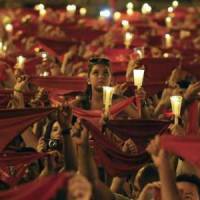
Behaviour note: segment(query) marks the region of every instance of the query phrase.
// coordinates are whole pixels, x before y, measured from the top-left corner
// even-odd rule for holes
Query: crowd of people
[[[41,200],[57,199],[78,200],[153,200],[200,200],[200,142],[199,129],[200,117],[199,113],[200,85],[200,61],[199,57],[200,49],[199,21],[200,11],[199,7],[183,7],[176,5],[156,12],[146,11],[129,11],[134,8],[129,4],[127,11],[113,12],[113,19],[102,15],[97,19],[87,17],[85,8],[76,8],[64,10],[47,8],[42,4],[36,5],[34,9],[19,8],[15,9],[1,9],[0,16],[0,167],[0,200],[7,200]],[[136,68],[144,70],[144,78],[142,86],[137,88],[133,81],[133,72]],[[182,102],[179,116],[175,116],[170,100],[172,96],[182,96]],[[104,86],[112,87],[113,93],[110,108],[106,111]]]

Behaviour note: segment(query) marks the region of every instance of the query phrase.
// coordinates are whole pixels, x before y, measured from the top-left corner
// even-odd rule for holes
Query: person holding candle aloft
[[[103,86],[110,86],[111,82],[111,73],[110,69],[109,60],[104,58],[95,58],[90,60],[89,64],[88,77],[88,83],[89,83],[87,91],[85,95],[81,96],[73,102],[72,103],[71,105],[74,106],[83,108],[87,110],[104,110],[103,93]],[[106,133],[109,137],[116,145],[119,148],[123,151],[130,152],[128,153],[134,154],[135,152],[135,145],[133,141],[129,139],[126,141],[124,141],[111,132],[107,131],[104,132]],[[140,116],[138,116],[138,112],[135,107],[134,105],[124,108],[123,115],[118,115],[117,118],[131,118],[136,119]],[[116,102],[118,102],[125,98],[114,95],[113,97],[112,104]],[[76,127],[80,127],[80,123],[81,122],[77,121],[74,126],[74,132],[76,132]],[[103,120],[99,120],[102,122],[105,121],[105,120],[105,116],[102,116]],[[108,112],[108,116],[106,116],[106,118],[108,117],[109,119],[109,110]]]
[[[72,103],[72,105],[77,105],[75,106],[81,107],[88,110],[89,109],[93,109],[93,110],[97,109],[101,110],[104,108],[103,99],[103,86],[110,86],[111,84],[112,78],[109,60],[104,58],[94,58],[89,61],[88,80],[88,88],[84,96],[80,96],[80,98]],[[137,110],[134,105],[131,105],[124,109],[124,112],[128,115],[127,117],[135,119],[138,118],[138,114]],[[124,97],[115,95],[113,97],[113,103],[119,102],[120,100],[124,99]]]

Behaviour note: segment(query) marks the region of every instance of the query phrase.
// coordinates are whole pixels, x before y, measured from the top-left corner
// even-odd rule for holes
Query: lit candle
[[[104,19],[112,17],[111,16],[111,11],[108,9],[103,9],[105,10],[101,10],[99,15],[100,17],[100,19]]]
[[[133,9],[127,9],[127,15],[131,16],[131,14],[132,16],[134,12]]]
[[[178,124],[178,119],[180,115],[182,102],[182,96],[171,96],[170,99],[171,101],[172,111],[175,117],[175,124]]]
[[[172,36],[169,34],[165,34],[165,44],[166,48],[171,48],[172,46]]]
[[[44,77],[49,76],[49,72],[45,71],[43,74]]]
[[[46,71],[42,73],[39,75],[45,77],[49,76],[49,72]]]
[[[46,52],[42,52],[41,55],[43,63],[44,62],[47,60],[47,53]]]
[[[0,41],[0,48],[2,51],[3,47],[3,43],[4,42]]]
[[[121,23],[123,27],[125,30],[129,29],[129,21],[125,20],[122,20]]]
[[[189,32],[191,31],[181,30],[179,34],[180,39],[183,39],[188,37],[191,36],[191,32]]]
[[[141,9],[142,14],[147,15],[145,14],[150,14],[152,10],[151,6],[147,3],[144,3]]]
[[[0,41],[0,55],[3,55],[4,54],[3,47],[3,43],[4,42]]]
[[[179,2],[175,0],[175,1],[172,2],[172,4],[173,8],[177,8],[179,4]]]
[[[81,16],[85,16],[87,12],[87,9],[83,7],[84,8],[80,8],[79,12]]]
[[[144,75],[144,69],[135,69],[133,70],[134,84],[137,88],[138,89],[140,89],[142,87]]]
[[[37,11],[39,11],[45,9],[45,6],[42,4],[39,4],[35,5],[34,9]]]
[[[40,9],[39,12],[40,17],[43,18],[46,14],[46,9]]]
[[[134,12],[134,4],[132,2],[128,2],[130,3],[127,3],[126,8],[127,6],[127,13],[129,16],[133,14]]]
[[[1,56],[5,56],[5,54],[7,50],[7,43],[4,43],[4,42],[0,40],[0,54]]]
[[[172,18],[169,16],[165,18],[165,22],[167,27],[170,28],[172,28]]]
[[[23,68],[24,66],[24,64],[26,60],[26,58],[20,55],[20,56],[17,57],[17,65],[19,68]]]
[[[71,15],[74,15],[76,11],[76,5],[72,4],[68,5],[66,7],[67,12]]]
[[[169,54],[168,53],[164,53],[163,56],[164,58],[168,58],[169,56]]]
[[[134,9],[134,4],[132,2],[128,2],[126,5],[126,8],[129,9]]]
[[[172,13],[174,11],[173,7],[168,7],[168,13]]]
[[[11,33],[13,30],[13,25],[9,23],[10,24],[6,24],[5,26],[5,30],[9,33]]]
[[[108,116],[109,110],[109,108],[112,104],[112,97],[114,92],[114,88],[112,87],[107,86],[103,86],[103,100],[105,111],[105,115]]]
[[[121,17],[121,13],[117,11],[115,13],[114,11],[113,17],[114,21],[118,21]]]
[[[127,32],[126,31],[124,39],[124,43],[127,49],[128,48],[129,48],[132,42],[134,34],[133,36],[133,33]]]

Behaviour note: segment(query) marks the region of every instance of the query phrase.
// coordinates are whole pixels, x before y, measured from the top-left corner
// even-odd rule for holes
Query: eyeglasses
[[[106,58],[91,58],[89,61],[89,63],[94,64],[102,64],[109,65],[110,64],[110,60]]]

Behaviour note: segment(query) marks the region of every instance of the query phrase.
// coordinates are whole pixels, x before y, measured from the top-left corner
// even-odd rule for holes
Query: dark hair
[[[88,77],[91,72],[93,67],[97,64],[101,64],[108,67],[108,68],[110,67],[110,63],[109,59],[105,58],[98,57],[94,57],[89,60],[88,67]],[[90,101],[92,93],[92,89],[90,84],[88,84],[87,88],[84,94],[82,95],[81,96],[81,104],[83,108],[87,110],[90,109]]]
[[[156,181],[160,180],[159,179],[159,174],[157,168],[154,164],[150,163],[152,164],[146,164],[142,169],[140,177],[138,179],[138,183],[140,187],[141,191],[146,185],[146,184]]]
[[[6,183],[1,180],[0,181],[0,191],[6,190],[10,189],[10,186]]]
[[[88,75],[89,75],[94,65],[101,64],[105,66],[110,67],[110,60],[106,58],[94,57],[96,58],[92,58],[89,60],[88,67]]]
[[[192,81],[186,80],[180,80],[182,81],[178,81],[177,84],[178,84],[180,88],[185,89],[187,89],[191,82]]]
[[[50,120],[47,125],[46,130],[44,134],[44,136],[45,140],[49,140],[51,137],[51,132],[53,125],[56,121],[57,120]]]
[[[186,174],[182,174],[176,177],[176,183],[185,182],[190,183],[196,186],[199,194],[200,196],[200,178],[199,178],[195,175]]]

